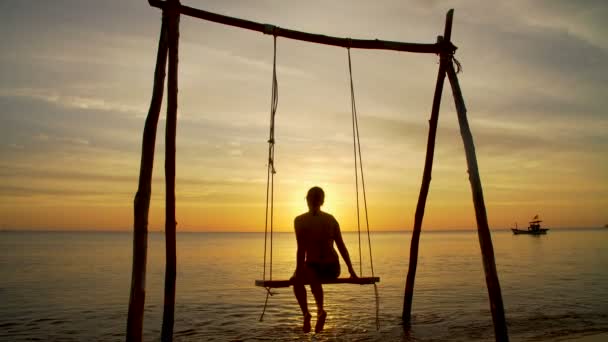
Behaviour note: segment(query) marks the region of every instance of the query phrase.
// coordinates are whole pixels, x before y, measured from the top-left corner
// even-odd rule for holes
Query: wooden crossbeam
[[[422,43],[412,43],[389,41],[375,39],[371,40],[345,38],[322,35],[287,29],[268,24],[264,24],[205,11],[180,4],[176,6],[181,14],[226,25],[233,26],[291,39],[347,48],[388,50],[421,53],[430,53],[437,54],[444,53],[453,54],[456,48],[449,40],[439,41],[435,43],[426,44]],[[170,6],[167,1],[157,0],[148,0],[150,6],[162,9],[166,6]]]
[[[357,278],[341,278],[322,280],[320,284],[350,284],[365,285],[372,284],[380,282],[380,277],[359,277]],[[255,280],[255,286],[265,287],[272,288],[277,288],[290,287],[293,283],[289,280]]]

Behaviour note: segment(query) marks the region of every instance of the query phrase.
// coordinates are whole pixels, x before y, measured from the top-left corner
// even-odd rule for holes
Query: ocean
[[[291,289],[276,289],[270,298],[263,321],[259,321],[266,293],[265,289],[254,286],[254,280],[263,278],[264,233],[177,233],[178,263],[174,337],[176,341],[277,341],[286,340],[331,341],[490,341],[494,339],[492,321],[476,231],[442,232],[422,231],[414,297],[412,328],[406,333],[400,323],[411,232],[378,232],[371,235],[374,271],[379,278],[379,330],[376,326],[376,305],[373,285],[325,285],[325,299],[328,316],[325,330],[319,334],[305,334],[301,332],[302,317]],[[111,232],[25,232],[5,231],[0,233],[0,341],[124,341],[131,275],[132,234]],[[515,236],[509,231],[493,231],[492,236],[510,337],[512,341],[565,341],[604,336],[608,333],[608,229],[551,229],[546,236]],[[162,317],[164,276],[164,234],[151,232],[149,240],[144,332],[145,340],[159,341]],[[288,279],[293,271],[295,259],[295,241],[293,233],[275,233],[273,241],[273,279]],[[358,273],[370,276],[367,236],[362,236],[361,268],[359,258],[358,237],[356,233],[343,233],[346,243]],[[308,303],[314,308],[311,293]]]

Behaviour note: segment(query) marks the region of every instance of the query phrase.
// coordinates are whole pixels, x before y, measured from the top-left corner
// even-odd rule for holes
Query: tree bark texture
[[[415,278],[417,267],[420,234],[423,220],[426,201],[430,185],[434,153],[436,133],[438,124],[438,119],[447,63],[449,62],[448,55],[442,53],[437,79],[431,114],[429,131],[423,177],[415,214],[415,219],[410,246],[410,256],[406,281],[402,318],[404,329],[408,327],[411,321],[411,316]],[[451,37],[451,30],[453,14],[453,10],[449,10],[446,16],[446,24],[443,38],[439,37],[438,41],[445,40],[449,41]]]
[[[167,34],[167,17],[163,15],[157,55],[152,96],[148,114],[145,123],[143,135],[139,180],[138,189],[134,201],[134,220],[133,253],[132,278],[127,323],[126,341],[142,341],[143,318],[145,298],[145,288],[147,253],[148,220],[151,192],[151,184],[157,127],[163,96],[168,45]]]
[[[495,261],[492,241],[488,223],[486,210],[476,156],[473,138],[471,133],[466,114],[466,108],[456,73],[451,62],[447,66],[447,73],[451,86],[457,111],[459,126],[464,145],[473,199],[478,230],[478,235],[482,256],[484,269],[495,333],[496,341],[508,341],[508,334],[500,286]]]
[[[180,15],[178,10],[179,0],[169,0],[168,5],[164,11],[168,11],[169,23],[169,52],[168,75],[168,95],[166,129],[165,171],[166,191],[166,220],[165,227],[166,249],[165,295],[164,300],[163,320],[161,334],[161,341],[172,341],[173,336],[176,280],[176,227],[175,202],[176,146],[176,133],[178,98],[178,62],[179,28]]]
[[[255,31],[287,38],[297,40],[327,45],[364,49],[378,49],[420,53],[428,53],[439,54],[443,51],[453,53],[456,48],[449,40],[432,44],[410,43],[379,40],[377,39],[369,40],[355,39],[335,37],[298,31],[277,27],[273,25],[259,23],[218,14],[182,5],[178,7],[181,14],[196,18]],[[155,0],[147,0],[151,6],[163,9],[168,5],[167,1]]]

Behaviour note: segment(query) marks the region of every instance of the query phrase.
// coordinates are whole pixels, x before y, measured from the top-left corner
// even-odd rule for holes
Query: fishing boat
[[[546,234],[546,232],[550,229],[546,228],[541,228],[540,222],[541,224],[542,220],[539,219],[538,215],[534,216],[533,220],[529,222],[529,225],[527,229],[518,229],[517,227],[517,223],[515,228],[511,228],[512,232],[516,235],[520,234],[539,235]]]

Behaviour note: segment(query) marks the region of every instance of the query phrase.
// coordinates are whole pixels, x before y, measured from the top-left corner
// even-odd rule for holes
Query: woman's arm
[[[349,254],[344,242],[340,231],[339,226],[337,226],[337,233],[335,239],[336,245],[340,254],[344,260],[348,268],[349,274],[350,272],[351,277],[356,278],[357,278],[357,276],[355,272],[350,259]]]
[[[305,249],[299,245],[301,244],[299,243],[298,243],[296,255],[296,270],[301,269],[303,269],[305,262]]]
[[[297,219],[294,222],[294,228],[296,236],[297,247],[296,256],[296,273],[297,273],[305,268],[305,262],[306,250],[304,241],[305,237],[301,236],[301,228],[299,227],[299,223]]]

